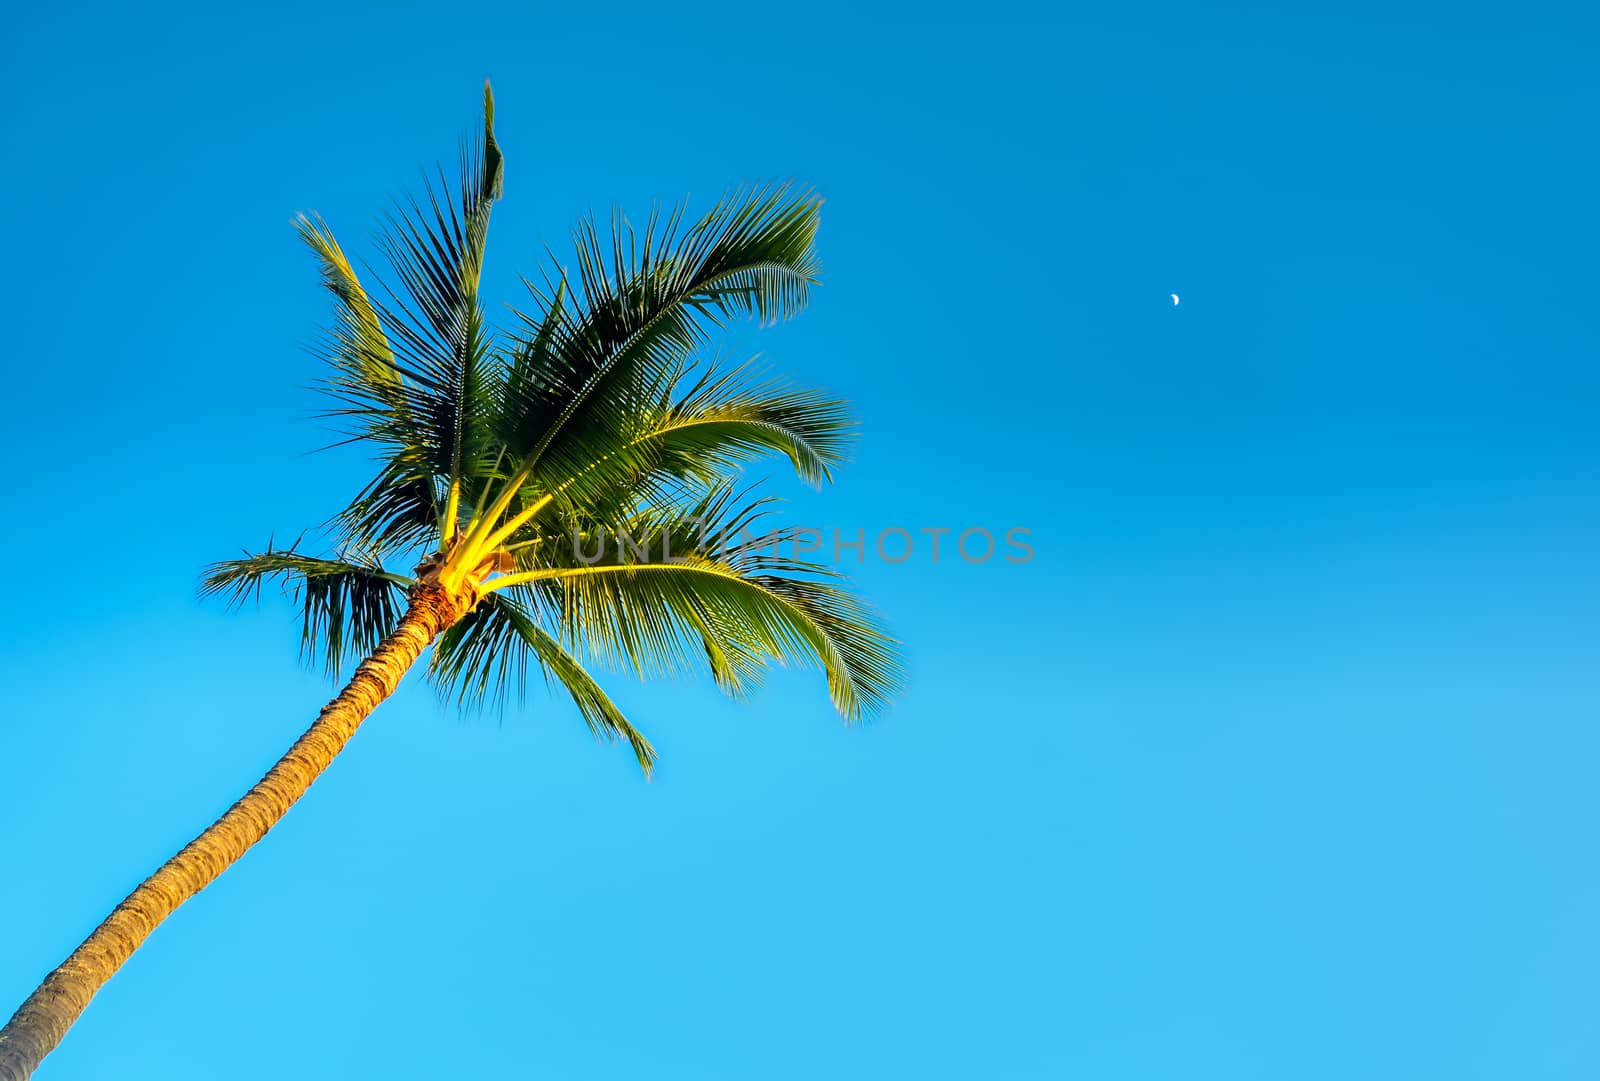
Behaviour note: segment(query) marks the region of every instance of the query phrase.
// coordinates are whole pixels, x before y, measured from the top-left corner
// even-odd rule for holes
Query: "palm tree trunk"
[[[404,674],[436,635],[463,615],[461,602],[434,583],[423,583],[412,589],[410,607],[394,631],[357,669],[350,682],[266,775],[223,815],[137,887],[28,998],[0,1032],[0,1081],[25,1081],[84,1010],[93,996],[169,914],[204,888],[266,835],[339,753],[371,711],[394,691]]]

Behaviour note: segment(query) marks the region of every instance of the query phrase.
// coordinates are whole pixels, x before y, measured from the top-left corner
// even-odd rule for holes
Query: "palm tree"
[[[335,321],[323,344],[334,416],[376,453],[377,475],[322,530],[332,555],[304,554],[298,542],[210,566],[201,590],[240,602],[279,582],[300,608],[303,651],[336,673],[362,655],[350,681],[266,775],[216,821],[136,888],[20,1007],[0,1034],[0,1081],[26,1079],[105,983],[159,923],[241,857],[289,810],[432,643],[428,674],[466,705],[518,690],[532,667],[557,680],[596,736],[625,740],[648,775],[656,754],[585,667],[623,668],[642,677],[698,668],[736,697],[754,687],[769,662],[799,662],[822,670],[836,708],[850,722],[884,705],[899,679],[894,645],[874,615],[822,567],[784,553],[792,532],[753,533],[771,507],[734,487],[740,467],[763,454],[784,455],[805,481],[827,483],[846,453],[854,427],[844,402],[777,380],[751,364],[728,365],[706,357],[712,333],[733,319],[785,320],[802,309],[819,272],[813,246],[820,200],[785,186],[738,189],[692,223],[681,210],[653,212],[641,230],[614,214],[604,236],[591,217],[576,227],[574,271],[547,269],[512,328],[497,334],[484,315],[478,291],[491,208],[502,192],[503,157],[493,134],[493,100],[486,84],[484,134],[464,147],[458,185],[439,177],[390,216],[381,245],[390,282],[370,292],[324,222],[311,216],[296,222],[335,301]]]

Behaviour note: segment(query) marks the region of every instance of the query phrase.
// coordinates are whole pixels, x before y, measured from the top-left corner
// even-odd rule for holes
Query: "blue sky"
[[[357,456],[320,454],[308,343],[327,312],[288,219],[314,208],[359,252],[384,206],[473,127],[481,79],[494,78],[508,181],[491,240],[490,292],[504,301],[579,213],[793,175],[823,191],[825,286],[801,321],[735,342],[856,401],[865,424],[857,463],[821,498],[779,479],[796,519],[832,528],[1031,528],[1031,563],[867,562],[857,576],[906,642],[911,681],[898,709],[863,731],[840,726],[817,679],[782,673],[747,707],[696,684],[611,685],[664,755],[653,783],[541,689],[503,717],[462,718],[409,682],[267,841],[165,925],[97,999],[39,1078],[479,1077],[624,1078],[1571,1079],[1600,1073],[1600,875],[1594,863],[1600,444],[1597,433],[1595,17],[1574,4],[1141,5],[747,9],[609,8],[603,17],[519,5],[362,11],[326,4],[42,8],[11,15],[1,67],[7,423],[0,432],[13,490],[4,692],[0,1009],[9,1010],[139,880],[260,776],[332,692],[298,665],[286,605],[231,614],[194,596],[200,566],[323,519],[365,476]]]

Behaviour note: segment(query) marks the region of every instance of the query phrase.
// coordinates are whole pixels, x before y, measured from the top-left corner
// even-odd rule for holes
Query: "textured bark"
[[[339,753],[371,711],[394,691],[406,671],[438,633],[460,618],[471,601],[452,596],[430,582],[412,589],[410,608],[393,633],[357,669],[350,682],[266,775],[222,816],[136,888],[29,997],[0,1032],[0,1081],[24,1081],[60,1041],[100,988],[168,915],[218,877],[273,827]]]

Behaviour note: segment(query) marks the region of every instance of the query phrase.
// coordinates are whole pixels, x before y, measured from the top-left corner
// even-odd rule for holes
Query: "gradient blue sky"
[[[1030,564],[868,563],[858,576],[907,641],[912,681],[900,707],[864,732],[839,725],[817,679],[782,674],[747,708],[696,685],[612,685],[665,755],[653,784],[541,690],[503,718],[462,719],[409,682],[266,843],[165,925],[102,994],[39,1078],[633,1078],[1558,1079],[1600,1077],[1600,874],[1595,867],[1599,505],[1595,20],[1579,3],[929,8],[611,6],[591,17],[531,4],[355,10],[321,1],[255,7],[59,5],[6,15],[0,211],[12,569],[4,600],[0,1008],[9,1011],[127,890],[253,781],[314,715],[330,688],[297,665],[286,605],[231,615],[193,595],[201,565],[322,519],[365,475],[356,457],[319,454],[307,343],[327,313],[289,216],[316,208],[360,251],[384,204],[474,125],[481,79],[494,78],[508,171],[488,272],[500,300],[581,211],[796,175],[824,191],[826,286],[799,323],[738,341],[857,401],[866,426],[858,461],[823,500],[781,482],[798,519],[846,528],[1029,527],[1038,554]]]

